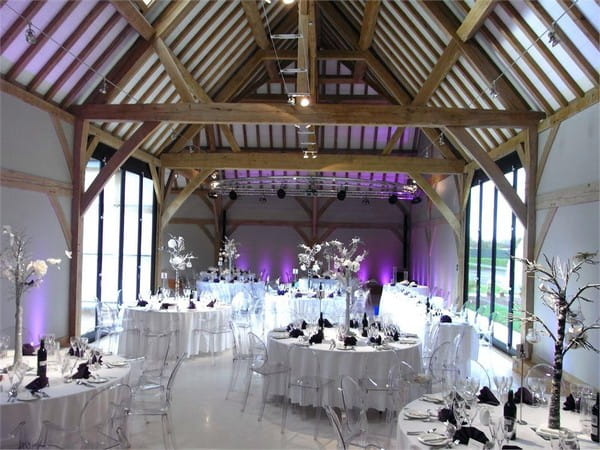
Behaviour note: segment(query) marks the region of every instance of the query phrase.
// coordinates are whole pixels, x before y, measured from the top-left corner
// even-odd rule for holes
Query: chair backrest
[[[550,364],[543,363],[532,366],[527,373],[525,384],[532,391],[542,391],[543,393],[547,393],[551,391],[552,380],[554,371],[553,367]],[[561,390],[565,393],[565,383],[561,381]]]
[[[166,365],[167,360],[171,344],[172,331],[155,331],[145,328],[143,335],[143,356],[145,357],[144,366],[144,370],[160,369],[162,375],[162,371]]]
[[[437,321],[430,324],[430,327],[426,336],[425,337],[425,341],[424,356],[431,356],[431,355],[438,344],[438,340],[439,328],[440,324]]]
[[[316,385],[312,385],[315,387],[320,388],[321,372],[320,362],[316,351],[310,347],[302,346],[292,345],[288,351],[287,358],[288,356],[288,365],[291,369],[291,374],[300,374],[307,375],[314,378]],[[294,383],[294,378],[290,376],[290,382]]]
[[[329,405],[325,405],[324,408],[327,415],[333,428],[337,443],[338,450],[347,450],[347,445],[344,438],[342,425],[338,416],[336,412],[333,407]]]
[[[165,398],[168,405],[170,405],[172,397],[172,392],[178,372],[185,359],[187,359],[188,353],[183,353],[178,359],[169,377],[166,387]]]
[[[342,434],[348,436],[348,441],[352,441],[353,438],[367,432],[368,428],[366,413],[365,399],[366,395],[364,390],[354,378],[348,375],[341,376],[340,384],[342,399],[342,405],[344,413],[344,420],[343,424],[347,431]]]
[[[127,377],[127,384],[133,389],[139,386],[140,380],[143,372],[145,357],[141,356],[136,358],[130,359],[128,361],[130,369],[129,373]]]
[[[28,448],[26,440],[25,429],[26,421],[21,421],[16,427],[11,430],[2,430],[3,434],[0,434],[0,448],[4,449],[15,448]]]
[[[249,344],[249,348],[252,360],[251,365],[252,368],[259,368],[267,364],[268,360],[268,354],[266,346],[264,342],[259,336],[252,332],[248,333]]]
[[[453,352],[452,344],[446,341],[439,344],[433,351],[429,362],[428,373],[431,377],[434,383],[442,383],[446,382],[451,378],[457,375],[457,369],[454,363],[453,356]]]
[[[491,389],[494,387],[491,384],[491,379],[488,372],[485,368],[479,361],[475,360],[470,360],[470,377],[479,379],[479,383],[480,387],[486,386]]]
[[[118,311],[115,303],[103,302],[96,298],[96,307],[97,323],[97,327],[108,328],[114,327],[117,323]]]
[[[117,384],[101,390],[93,394],[83,407],[80,418],[79,427],[80,436],[84,444],[84,448],[109,448],[117,446],[121,441],[121,436],[124,430],[127,416],[130,408],[132,396],[131,388],[125,384]],[[103,415],[97,414],[99,410],[103,410],[107,413]]]
[[[229,327],[231,331],[233,338],[233,355],[234,359],[249,353],[248,349],[244,347],[242,340],[242,336],[239,328],[233,320],[229,320]]]

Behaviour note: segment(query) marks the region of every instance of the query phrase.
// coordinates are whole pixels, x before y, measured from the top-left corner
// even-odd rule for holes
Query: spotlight
[[[337,192],[337,198],[339,201],[343,201],[346,197],[346,191],[345,189]]]
[[[422,200],[421,197],[417,197],[419,196],[415,197],[411,200],[412,205],[413,204],[417,204],[421,203]]]
[[[560,41],[560,40],[554,27],[554,25],[548,32],[548,41],[550,46],[551,44],[551,47],[555,47]]]
[[[102,82],[98,90],[98,92],[104,95],[108,94],[107,93],[107,83],[106,78],[103,78]]]
[[[25,33],[25,38],[27,43],[31,45],[35,45],[37,42],[37,37],[34,32],[31,23],[28,23],[28,27]]]
[[[266,197],[263,195],[261,195],[258,200],[261,203],[266,203],[267,201]]]
[[[283,0],[283,3],[287,5],[293,4],[295,0]]]
[[[295,97],[290,95],[289,97],[288,95],[288,101],[287,99],[288,104],[293,105],[295,105],[296,101]]]
[[[389,196],[388,201],[391,204],[396,204],[398,200],[398,198],[396,194],[394,193]]]
[[[492,83],[492,84],[489,89],[489,93],[490,97],[494,99],[498,98],[498,94],[499,95],[496,89],[496,81],[495,79]]]
[[[286,195],[286,191],[282,188],[279,188],[277,192],[277,197],[280,199],[284,199]]]
[[[229,193],[229,198],[232,200],[236,200],[238,196],[235,190],[232,189]]]
[[[214,199],[218,198],[218,193],[216,191],[210,190],[208,193],[208,197]]]
[[[300,102],[300,106],[305,107],[309,106],[310,104],[310,98],[306,96],[305,96],[301,98]]]
[[[362,199],[361,203],[364,205],[370,205],[370,201],[369,198],[366,197]]]

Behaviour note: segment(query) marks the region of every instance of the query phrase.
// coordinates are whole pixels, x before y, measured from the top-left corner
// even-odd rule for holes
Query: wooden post
[[[71,248],[72,256],[69,269],[69,282],[68,305],[69,316],[68,323],[69,336],[79,336],[81,329],[81,287],[82,265],[82,235],[83,221],[81,204],[84,185],[85,152],[86,152],[89,127],[88,121],[77,118],[76,117],[74,128],[72,183],[73,189],[72,194],[71,217]]]
[[[536,220],[537,173],[538,151],[538,136],[537,127],[531,126],[526,129],[526,168],[525,201],[527,209],[526,212],[526,221],[524,249],[524,253],[523,257],[531,261],[535,260]],[[529,312],[534,313],[535,279],[524,272],[524,295],[522,299],[524,308]],[[525,336],[528,328],[524,326],[521,331],[521,342],[525,344]],[[531,358],[531,350],[527,353]]]

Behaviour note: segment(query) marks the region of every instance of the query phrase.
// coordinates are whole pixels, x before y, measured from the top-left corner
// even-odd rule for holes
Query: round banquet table
[[[366,376],[376,379],[387,379],[389,369],[396,360],[396,356],[418,370],[421,359],[421,345],[419,340],[412,340],[408,343],[391,342],[389,350],[377,350],[372,346],[366,345],[366,338],[360,338],[359,343],[365,344],[355,346],[354,350],[330,349],[330,341],[337,331],[332,328],[325,330],[325,343],[311,345],[310,348],[316,351],[322,377],[334,381],[329,388],[331,392],[323,394],[323,404],[341,407],[341,399],[337,390],[342,375],[349,375],[355,378]],[[270,332],[267,341],[269,356],[272,360],[287,364],[288,352],[293,346],[298,344],[298,339],[292,338],[279,338],[278,332]],[[311,358],[310,352],[296,352],[291,363],[292,377],[315,374]],[[370,393],[367,397],[367,406],[381,411],[386,410],[386,395],[379,393]],[[290,401],[304,405],[316,405],[313,392],[307,392],[302,397],[298,389],[293,389]],[[284,376],[280,376],[275,380],[271,382],[271,395],[287,395]]]
[[[224,303],[231,304],[234,298],[242,296],[246,298],[246,302],[264,301],[265,295],[265,286],[264,282],[242,282],[238,281],[232,282],[228,282],[223,279],[218,282],[208,281],[197,281],[196,285],[198,296],[208,300],[215,298],[219,301]],[[241,307],[248,307],[247,303],[246,305],[238,305]]]
[[[397,449],[404,450],[410,450],[429,449],[430,447],[421,443],[416,435],[408,435],[407,432],[425,431],[435,427],[439,433],[445,425],[436,420],[429,422],[419,420],[407,419],[403,412],[407,410],[422,411],[429,409],[435,411],[442,406],[418,399],[408,403],[399,416],[397,424]],[[524,425],[517,425],[516,433],[517,439],[509,441],[509,444],[518,446],[524,449],[537,449],[550,448],[550,442],[537,435],[530,427],[547,426],[548,407],[533,407],[523,404],[523,419],[528,423]],[[561,411],[561,426],[565,427],[576,432],[581,429],[579,422],[579,414],[568,411]],[[578,434],[580,449],[598,449],[598,444],[592,442],[589,435]],[[490,411],[492,417],[496,419],[503,415],[503,405],[497,407],[485,405]],[[473,426],[484,432],[487,437],[491,439],[490,429],[479,424],[479,413],[473,422]],[[469,440],[469,445],[458,444],[455,448],[483,448],[478,442]]]
[[[142,334],[145,329],[155,332],[160,331],[171,331],[178,330],[176,346],[176,351],[179,355],[185,352],[191,355],[209,352],[209,342],[204,335],[194,335],[193,330],[208,322],[219,327],[227,327],[232,313],[232,306],[218,303],[212,308],[200,304],[200,302],[195,302],[197,309],[187,309],[187,303],[179,307],[173,307],[164,310],[158,309],[156,305],[143,307],[129,307],[124,309],[124,321],[128,328],[137,328]],[[119,340],[119,354],[129,355],[138,353],[134,347],[140,344],[132,333],[122,333]],[[233,343],[231,333],[219,334],[214,337],[214,352],[220,352],[232,347]],[[175,351],[169,353],[175,356]]]
[[[112,385],[123,383],[127,384],[130,370],[128,365],[109,368],[104,366],[97,370],[91,370],[100,377],[107,378],[106,382],[89,387],[72,382],[65,384],[56,364],[51,364],[48,368],[49,387],[43,390],[50,397],[33,400],[17,400],[9,403],[7,393],[10,388],[8,377],[4,375],[1,383],[4,392],[0,396],[0,429],[4,436],[15,428],[21,421],[25,421],[25,440],[31,444],[35,443],[39,436],[43,421],[48,420],[61,427],[68,429],[79,426],[81,412],[87,401],[98,391]],[[19,393],[26,392],[25,386],[36,378],[35,371],[31,369],[25,376],[19,389]],[[96,417],[108,414],[108,403],[99,403]],[[37,361],[36,356],[24,356],[23,360],[29,367],[36,367]],[[4,367],[12,364],[12,356],[0,359],[0,366]],[[104,362],[112,362],[123,361],[117,356],[103,356]],[[49,358],[49,363],[54,359]]]

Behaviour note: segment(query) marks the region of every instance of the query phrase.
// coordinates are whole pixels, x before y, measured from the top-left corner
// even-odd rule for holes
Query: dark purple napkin
[[[287,292],[287,290],[283,290],[279,289],[278,291],[277,289],[277,294],[280,296],[282,296],[286,294]]]
[[[375,344],[377,345],[381,345],[382,343],[382,339],[381,335],[378,335],[377,338],[373,337],[371,337],[369,338],[370,342]]]
[[[335,297],[334,296],[334,292],[332,292],[326,297],[331,298]]]
[[[90,371],[89,370],[88,363],[83,363],[78,366],[77,372],[72,376],[72,379],[89,379],[91,375]]]
[[[26,343],[22,345],[22,355],[27,356],[33,356],[35,353],[35,348],[30,343]]]
[[[324,335],[322,330],[320,330],[312,336],[310,337],[309,342],[311,344],[317,344],[322,343],[323,339],[324,339]]]
[[[206,307],[213,308],[215,306],[216,300],[217,299],[213,299],[213,300],[209,302],[206,306]]]
[[[398,341],[400,337],[399,332],[396,330],[393,335],[392,337],[394,341]]]
[[[163,303],[165,302],[161,303],[160,309],[163,310],[167,310],[170,306],[174,306],[174,304],[170,303]]]
[[[355,346],[357,343],[357,339],[353,336],[348,336],[344,338],[344,345],[347,346]]]
[[[102,364],[102,355],[96,356],[96,354],[94,353],[91,359],[91,363],[94,364]]]
[[[44,388],[49,386],[49,382],[47,377],[42,378],[40,376],[33,380],[33,381],[26,385],[26,389],[30,390],[32,393],[40,390]]]
[[[442,315],[440,318],[440,323],[452,323],[452,318],[450,316],[446,315]]]
[[[144,300],[141,300],[141,299],[137,301],[137,305],[135,306],[139,307],[143,307],[147,306],[148,302]]]
[[[296,298],[300,298],[302,297],[302,293],[298,292],[297,292],[294,297]]]
[[[566,398],[564,403],[563,406],[563,410],[568,411],[574,411],[579,412],[579,404],[578,406],[579,400],[577,401],[576,402],[572,394],[569,394]]]
[[[456,421],[454,413],[452,409],[447,408],[443,408],[438,411],[438,420],[442,422],[448,422],[454,425],[456,425]]]
[[[327,318],[323,319],[323,326],[326,328],[332,328],[333,326],[331,322],[327,319],[325,319]]]
[[[196,306],[192,300],[190,300],[188,305],[188,309],[196,309]]]
[[[469,439],[473,439],[484,444],[488,442],[489,440],[485,434],[481,431],[474,427],[464,426],[457,430],[454,435],[453,440],[459,440],[460,444],[467,445],[469,441]]]
[[[480,391],[480,392],[477,396],[479,400],[479,403],[489,404],[490,405],[497,406],[501,403],[498,400],[487,386],[484,386]]]
[[[289,336],[293,338],[296,338],[300,336],[304,336],[304,332],[300,329],[294,329],[289,332]]]
[[[522,450],[522,447],[515,445],[507,444],[502,446],[502,450]]]
[[[522,398],[524,404],[531,405],[533,404],[533,397],[531,393],[528,389],[524,387],[520,387],[516,392],[514,395],[514,402],[516,403],[520,403]]]
[[[304,330],[306,329],[308,324],[307,323],[305,320],[303,320],[301,325],[301,329]]]
[[[351,319],[349,324],[350,328],[358,328],[359,326],[358,320],[352,319]]]

